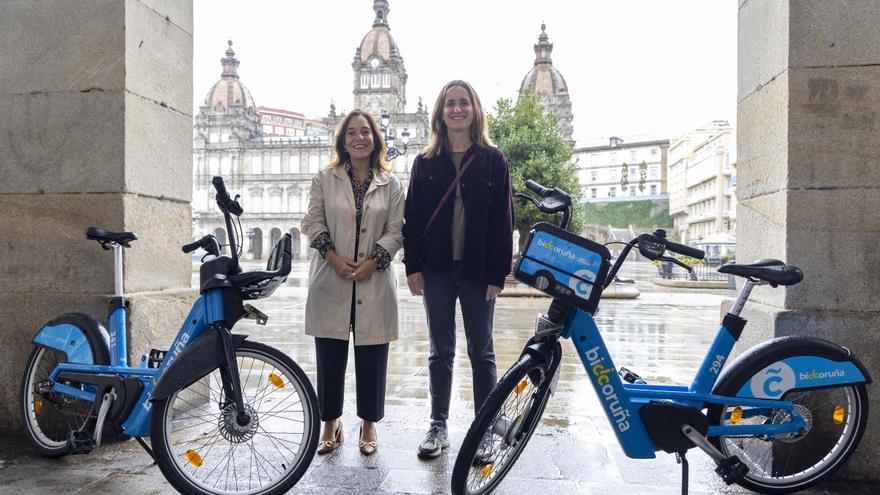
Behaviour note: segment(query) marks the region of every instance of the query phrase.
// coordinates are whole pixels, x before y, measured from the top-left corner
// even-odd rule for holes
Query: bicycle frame
[[[99,375],[108,374],[123,378],[134,377],[141,383],[142,389],[134,407],[126,418],[120,418],[120,424],[123,434],[137,437],[150,435],[150,417],[152,406],[150,400],[153,388],[168,368],[184,350],[212,328],[210,322],[220,321],[224,319],[224,310],[222,289],[211,289],[196,300],[182,326],[158,368],[148,368],[146,359],[142,359],[140,366],[132,367],[126,364],[124,357],[127,352],[127,346],[125,338],[125,304],[111,310],[110,325],[111,362],[110,366],[87,363],[65,363],[58,365],[48,378],[54,382],[51,389],[56,392],[67,394],[82,400],[94,403],[99,400],[94,386],[87,385],[82,388],[72,387],[55,381],[61,372],[70,372]],[[65,324],[53,327],[45,327],[34,341],[65,352],[69,355],[76,355],[77,349],[82,349],[82,341],[86,338],[80,334],[71,339],[65,339],[71,333]]]
[[[787,389],[781,388],[781,382],[770,377],[761,384],[765,391],[763,399],[750,393],[748,384],[735,397],[716,395],[711,392],[745,322],[732,314],[727,315],[690,386],[639,384],[624,383],[619,376],[604,341],[592,315],[579,311],[573,311],[560,336],[571,339],[623,450],[631,458],[654,458],[658,449],[650,439],[638,411],[640,406],[653,400],[672,401],[700,410],[711,404],[745,407],[742,417],[746,418],[763,410],[786,410],[793,419],[786,424],[710,426],[706,436],[764,435],[771,436],[798,432],[807,424],[790,401],[778,400],[771,397],[781,397]],[[798,356],[788,360],[795,370],[811,369],[814,376],[822,378],[814,386],[862,381],[866,378],[852,362],[836,362],[815,356]],[[746,298],[749,287],[743,289]]]

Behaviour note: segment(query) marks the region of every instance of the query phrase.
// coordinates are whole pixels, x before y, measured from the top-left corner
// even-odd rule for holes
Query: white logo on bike
[[[788,365],[781,361],[777,361],[763,369],[752,377],[751,382],[751,391],[754,398],[771,399],[778,399],[787,391],[796,386],[796,376],[793,369]]]
[[[592,285],[583,281],[582,279],[590,280],[594,280],[596,276],[593,271],[585,269],[580,269],[575,272],[573,277],[569,280],[569,287],[575,291],[578,296],[586,298],[591,294]]]

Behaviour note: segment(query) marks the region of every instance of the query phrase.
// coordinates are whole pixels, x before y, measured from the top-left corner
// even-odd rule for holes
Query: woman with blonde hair
[[[324,455],[334,450],[345,440],[341,418],[343,406],[345,369],[347,364],[349,339],[353,340],[356,372],[357,414],[363,420],[360,430],[359,449],[365,456],[376,452],[378,442],[375,424],[384,417],[384,407],[389,343],[398,337],[397,301],[396,297],[397,279],[390,262],[402,244],[404,195],[402,187],[386,160],[386,145],[374,118],[364,111],[354,109],[341,122],[336,132],[335,145],[336,159],[314,177],[311,187],[308,212],[302,220],[302,230],[311,240],[312,252],[306,310],[306,333],[315,337],[317,373],[317,389],[321,417],[324,425],[317,452]]]
[[[419,457],[436,458],[449,444],[447,430],[455,348],[455,303],[459,301],[473,376],[474,412],[478,410],[497,382],[492,333],[495,298],[502,290],[505,278],[511,269],[513,240],[513,203],[507,159],[489,138],[486,114],[476,93],[468,83],[455,79],[441,89],[433,110],[429,146],[414,160],[405,207],[404,247],[407,282],[413,295],[422,295],[426,311],[430,342],[429,371],[431,402],[431,424],[425,439],[418,447]]]

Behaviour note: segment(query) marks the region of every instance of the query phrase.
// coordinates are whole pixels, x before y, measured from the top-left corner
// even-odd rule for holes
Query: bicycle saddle
[[[751,264],[731,264],[725,265],[717,270],[721,273],[727,273],[742,277],[755,278],[768,282],[774,286],[780,285],[787,286],[799,283],[803,278],[803,272],[795,266],[787,265],[780,260],[765,258],[757,261]]]
[[[114,243],[122,245],[124,247],[130,247],[130,242],[138,239],[137,233],[129,232],[110,232],[100,228],[92,227],[88,227],[85,233],[87,239],[99,241],[103,244],[108,243]]]

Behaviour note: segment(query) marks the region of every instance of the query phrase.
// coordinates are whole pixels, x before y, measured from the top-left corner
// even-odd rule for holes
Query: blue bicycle
[[[682,494],[688,490],[686,451],[697,446],[714,460],[722,480],[762,493],[787,493],[807,488],[835,472],[855,450],[864,432],[868,416],[866,384],[871,382],[868,372],[851,351],[826,340],[803,336],[778,337],[752,348],[725,367],[730,353],[747,322],[739,316],[755,285],[794,285],[803,279],[800,269],[769,258],[747,265],[726,265],[718,271],[746,278],[690,386],[652,385],[627,369],[616,368],[593,318],[602,294],[634,246],[648,259],[673,262],[688,267],[665,252],[703,259],[704,252],[666,239],[664,230],[641,234],[626,244],[613,266],[608,248],[565,231],[571,212],[571,198],[563,191],[526,181],[526,187],[542,199],[519,193],[518,198],[534,203],[543,213],[564,213],[560,227],[545,223],[535,224],[515,270],[515,278],[554,297],[547,314],[538,318],[535,334],[527,343],[518,361],[506,372],[478,412],[459,450],[452,477],[453,494],[488,494],[505,478],[535,431],[558,378],[562,349],[558,339],[570,337],[626,456],[637,459],[654,458],[657,450],[675,454],[682,465]]]
[[[274,494],[286,492],[303,476],[315,453],[318,434],[318,407],[315,393],[306,375],[292,359],[280,351],[230,331],[241,318],[253,319],[265,325],[268,317],[244,301],[267,297],[286,280],[291,268],[291,237],[287,233],[274,248],[265,271],[242,272],[239,265],[241,226],[232,221],[244,212],[237,199],[230,198],[221,177],[215,177],[216,201],[224,217],[231,256],[221,255],[221,246],[212,234],[182,248],[187,254],[201,248],[206,252],[200,270],[200,295],[168,350],[153,350],[142,356],[138,366],[127,365],[126,321],[128,302],[123,295],[122,250],[138,238],[131,232],[116,233],[94,228],[87,229],[86,236],[115,254],[115,296],[109,304],[109,332],[95,319],[83,314],[64,314],[52,320],[36,334],[21,386],[21,411],[25,433],[39,453],[53,458],[73,453],[88,453],[101,444],[103,432],[108,425],[121,434],[134,437],[157,462],[163,474],[178,491],[188,494]],[[152,449],[143,441],[149,435]]]

